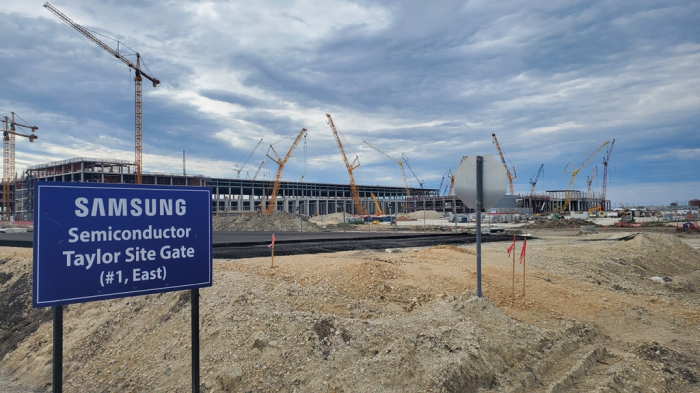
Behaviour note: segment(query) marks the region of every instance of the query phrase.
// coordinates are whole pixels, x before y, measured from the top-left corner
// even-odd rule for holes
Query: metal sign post
[[[464,158],[454,173],[455,187],[455,194],[467,207],[474,207],[477,216],[476,221],[477,286],[476,291],[479,297],[483,297],[482,288],[481,253],[482,222],[481,211],[492,207],[505,195],[507,178],[505,168],[493,156],[485,155],[483,156],[469,156]]]
[[[62,392],[63,338],[63,305],[77,303],[183,290],[192,290],[192,392],[199,392],[199,288],[212,285],[212,234],[211,189],[203,187],[184,187],[141,185],[47,182],[35,182],[35,215],[33,281],[33,307],[53,307],[53,392]]]
[[[476,264],[477,284],[476,291],[478,298],[483,296],[482,290],[481,257],[481,213],[483,206],[483,156],[476,156],[476,209],[477,215],[476,232]]]

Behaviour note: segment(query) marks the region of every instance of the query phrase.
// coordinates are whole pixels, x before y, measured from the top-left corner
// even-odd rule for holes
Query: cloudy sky
[[[543,163],[545,167],[535,190],[567,189],[572,175],[564,171],[568,163],[578,168],[602,143],[616,139],[609,166],[608,198],[615,204],[666,204],[700,197],[700,1],[444,1],[434,2],[414,1],[221,1],[204,2],[52,0],[53,5],[77,23],[100,34],[100,38],[135,62],[135,49],[161,85],[143,84],[143,146],[145,171],[182,173],[182,150],[186,150],[188,172],[215,177],[235,177],[234,165],[240,165],[262,137],[262,143],[243,172],[254,173],[271,145],[283,156],[303,126],[309,130],[285,168],[284,179],[298,181],[306,170],[305,181],[347,183],[347,173],[324,114],[329,113],[347,141],[348,156],[360,155],[356,181],[361,184],[402,185],[399,166],[363,144],[366,139],[398,159],[404,152],[417,176],[430,188],[437,188],[446,170],[455,169],[463,155],[498,154],[490,136],[494,132],[516,173],[515,192],[530,192],[529,182]],[[17,170],[31,165],[81,156],[134,160],[134,76],[125,65],[77,33],[34,0],[0,2],[0,116],[12,111],[39,128],[37,141],[17,140]],[[587,190],[586,178],[599,166],[591,189],[601,191],[604,149],[577,175],[575,189]],[[277,166],[267,159],[261,176],[273,177]],[[412,187],[418,181],[407,171]]]

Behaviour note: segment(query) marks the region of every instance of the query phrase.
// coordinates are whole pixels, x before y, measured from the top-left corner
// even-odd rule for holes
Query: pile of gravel
[[[307,217],[280,211],[268,215],[259,212],[225,213],[219,213],[213,217],[213,231],[220,231],[300,231],[303,225],[303,231],[308,232],[319,232],[323,231],[321,227],[310,221]],[[300,217],[303,223],[300,222]]]

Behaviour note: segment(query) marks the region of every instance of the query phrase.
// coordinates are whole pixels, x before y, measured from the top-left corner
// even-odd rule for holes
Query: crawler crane
[[[362,215],[367,214],[367,210],[362,206],[359,198],[359,194],[356,187],[354,178],[353,171],[360,166],[359,157],[356,155],[354,160],[350,163],[345,152],[337,129],[332,119],[330,114],[326,114],[328,121],[328,123],[331,129],[348,172],[349,176],[350,186],[356,214]]]
[[[578,173],[594,156],[598,154],[602,148],[606,146],[610,142],[606,142],[597,149],[582,165],[577,168],[574,168],[570,161],[567,165],[567,168],[571,166],[571,170],[564,169],[572,174],[569,188],[566,194],[565,202],[562,208],[562,212],[567,211],[570,203],[571,195],[573,187],[575,182],[575,178]]]
[[[406,197],[410,197],[410,191],[403,167],[403,162],[392,157],[367,141],[362,141],[366,144],[373,149],[392,161],[398,164],[400,168],[403,181],[406,193]]]
[[[510,194],[514,195],[513,180],[517,178],[514,166],[512,166],[512,173],[508,167],[505,159],[495,134],[492,134],[492,137],[497,149],[503,165],[506,170],[507,177],[509,182],[509,186]]]
[[[276,203],[277,195],[281,183],[283,170],[285,165],[300,141],[302,136],[306,133],[307,129],[303,128],[297,136],[292,145],[283,159],[279,156],[272,145],[270,145],[270,149],[274,153],[275,157],[270,156],[268,152],[267,157],[269,158],[279,165],[276,175],[272,193],[271,194],[269,203],[264,211],[265,214],[272,214],[276,209],[277,205]]]

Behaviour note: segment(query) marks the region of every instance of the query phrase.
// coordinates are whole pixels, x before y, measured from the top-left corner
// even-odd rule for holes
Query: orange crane
[[[453,191],[455,182],[454,175],[454,174],[451,169],[448,171],[448,175],[447,175],[450,180],[449,191],[444,195],[448,196],[451,196]]]
[[[366,141],[362,141],[370,147],[386,157],[392,161],[398,164],[400,168],[404,185],[406,192],[406,197],[410,196],[410,190],[405,174],[403,166],[403,162],[401,160],[397,160],[381,150],[377,147]]]
[[[587,182],[588,184],[587,197],[590,198],[591,194],[592,183],[594,179],[597,172],[597,166],[596,166],[593,171],[590,177],[588,177]]]
[[[379,215],[384,215],[384,213],[379,204],[374,193],[371,193],[371,196],[374,202],[376,209],[376,214]]]
[[[509,169],[495,134],[491,135],[496,146],[502,162],[506,170],[507,177],[509,182],[509,186],[510,194],[514,195],[513,180],[517,178],[514,166],[512,166],[512,173]]]
[[[565,202],[562,208],[562,212],[566,211],[570,203],[571,195],[575,180],[575,178],[578,173],[594,156],[598,154],[602,148],[606,146],[610,142],[606,142],[597,149],[582,165],[575,169],[570,161],[567,165],[567,169],[569,166],[573,170],[567,170],[565,167],[565,171],[569,172],[572,174],[569,188],[566,194]]]
[[[3,194],[2,215],[3,221],[9,221],[11,213],[10,202],[10,184],[15,175],[15,135],[28,138],[32,143],[37,137],[34,133],[39,127],[21,124],[15,122],[15,113],[11,111],[11,119],[5,115],[1,123],[4,123],[3,140]],[[16,127],[20,127],[30,129],[32,133],[28,134],[17,132]]]
[[[236,179],[240,178],[240,174],[243,169],[247,164],[251,158],[252,156],[260,145],[262,143],[263,139],[261,138],[248,156],[240,168],[236,166],[234,169],[236,172]]]
[[[285,165],[300,141],[302,136],[306,133],[307,129],[303,128],[297,136],[287,153],[284,159],[279,156],[272,145],[270,145],[270,149],[275,154],[276,158],[269,155],[269,152],[266,156],[278,164],[278,168],[275,179],[273,190],[270,196],[270,200],[264,212],[266,214],[272,214],[276,209],[276,204],[277,194],[281,183],[283,170]]]
[[[73,21],[64,14],[47,2],[43,6],[54,14],[65,23],[72,27],[84,36],[121,61],[136,72],[134,80],[135,84],[135,163],[136,167],[135,178],[135,184],[142,184],[142,77],[144,77],[152,82],[154,88],[161,82],[142,69],[141,64],[141,57],[139,53],[136,53],[136,65],[128,59],[97,38],[87,29],[79,25]]]
[[[342,157],[349,175],[350,186],[355,208],[355,213],[361,215],[367,214],[367,210],[362,206],[359,198],[359,194],[356,187],[353,172],[357,168],[359,167],[359,158],[357,154],[351,164],[348,159],[343,147],[339,134],[330,114],[326,114],[330,127],[332,131]]]

